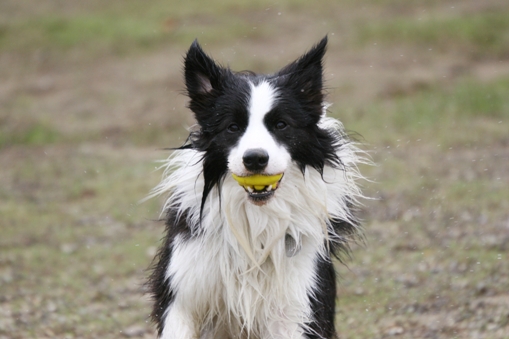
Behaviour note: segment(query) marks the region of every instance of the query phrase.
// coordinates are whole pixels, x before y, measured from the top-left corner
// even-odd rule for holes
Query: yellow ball
[[[270,176],[264,175],[255,175],[243,177],[238,176],[232,173],[233,178],[242,186],[249,186],[253,187],[257,190],[262,190],[266,186],[272,185],[275,186],[279,181],[282,178],[283,174],[271,175]]]

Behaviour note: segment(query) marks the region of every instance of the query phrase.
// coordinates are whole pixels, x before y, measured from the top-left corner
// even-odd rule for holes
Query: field
[[[460,1],[354,0],[310,2],[301,0],[209,1],[116,0],[102,1],[1,0],[0,11],[0,339],[38,338],[155,338],[148,316],[151,307],[143,286],[149,265],[162,236],[163,223],[158,221],[162,199],[138,203],[162,177],[157,162],[170,154],[162,148],[180,146],[193,122],[183,94],[182,56],[195,38],[220,62],[237,70],[249,69],[259,72],[272,72],[290,62],[328,33],[330,44],[325,63],[330,114],[342,120],[377,165],[360,168],[370,180],[362,183],[368,197],[360,213],[364,222],[365,241],[352,245],[351,258],[339,265],[337,328],[340,339],[383,338],[475,338],[500,339],[509,338],[509,19],[508,0]]]

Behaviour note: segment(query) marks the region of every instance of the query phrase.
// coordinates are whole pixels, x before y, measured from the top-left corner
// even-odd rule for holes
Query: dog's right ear
[[[192,44],[185,57],[184,68],[185,80],[187,92],[191,100],[201,100],[208,97],[214,97],[221,92],[221,78],[224,70],[213,61],[202,49],[197,40],[195,40]]]

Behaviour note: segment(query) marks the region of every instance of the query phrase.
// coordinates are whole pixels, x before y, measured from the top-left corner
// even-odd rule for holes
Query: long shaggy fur
[[[326,44],[326,38],[309,52],[274,75],[260,76],[253,73],[235,73],[214,63],[195,42],[186,56],[185,73],[190,105],[198,122],[198,129],[191,134],[187,143],[172,154],[164,164],[163,181],[152,191],[151,196],[168,195],[163,210],[166,216],[166,237],[156,257],[149,283],[154,302],[152,317],[157,324],[159,336],[166,339],[225,338],[334,338],[335,276],[332,257],[347,249],[348,242],[359,233],[359,224],[353,211],[362,195],[356,183],[362,177],[356,166],[363,161],[362,154],[349,139],[339,121],[326,117],[322,91],[322,60]],[[286,165],[280,186],[267,203],[255,204],[229,173],[234,170],[235,156],[247,142],[249,133],[260,137],[262,130],[274,142],[266,144],[272,159],[277,158]],[[289,236],[300,246],[296,256],[288,256],[285,240]],[[252,102],[256,92],[260,98],[267,97],[267,112],[255,113],[263,104],[262,99]],[[263,118],[253,133],[256,114]],[[280,166],[269,161],[268,168]]]

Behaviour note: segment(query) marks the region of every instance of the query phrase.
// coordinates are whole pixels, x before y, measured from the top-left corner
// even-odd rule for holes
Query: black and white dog
[[[165,240],[154,261],[149,284],[154,301],[152,316],[157,325],[160,338],[169,339],[227,338],[236,339],[261,339],[334,338],[334,325],[336,282],[332,258],[348,247],[347,242],[358,233],[358,223],[352,212],[361,193],[355,181],[361,177],[356,165],[363,160],[358,150],[346,135],[340,122],[326,116],[327,105],[324,100],[322,62],[327,43],[326,37],[307,53],[274,74],[261,75],[250,72],[235,72],[214,62],[195,40],[185,57],[185,79],[190,108],[198,123],[185,144],[174,152],[167,161],[163,181],[153,190],[152,195],[169,194],[164,209],[167,224]]]

